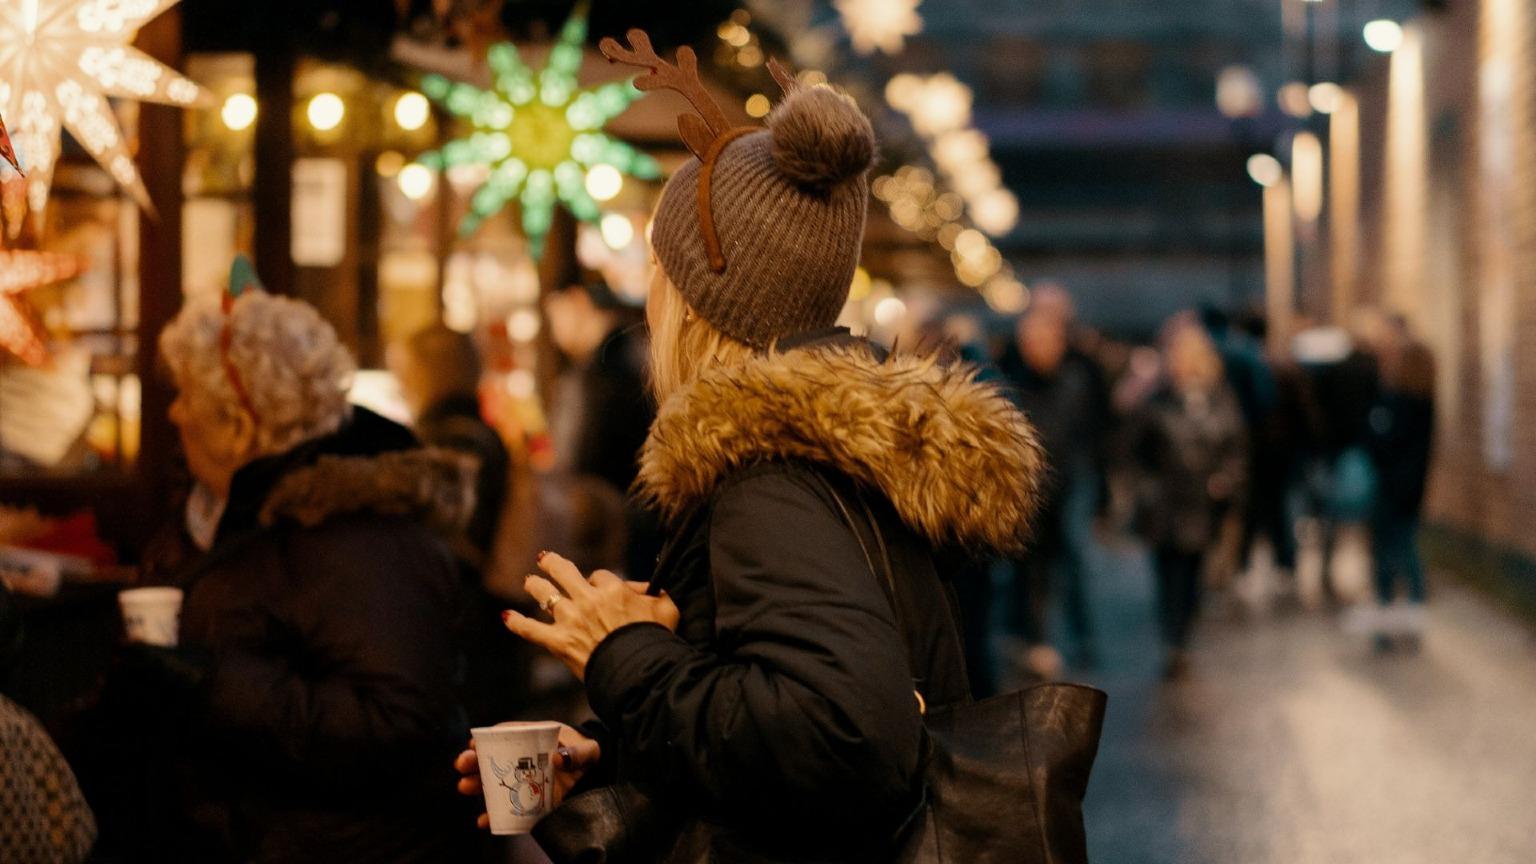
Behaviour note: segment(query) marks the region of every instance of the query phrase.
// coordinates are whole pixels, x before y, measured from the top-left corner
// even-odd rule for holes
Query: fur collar
[[[362,513],[419,518],[441,532],[455,533],[463,529],[475,504],[474,482],[477,469],[471,457],[441,448],[390,451],[370,456],[323,455],[312,464],[285,474],[266,498],[260,513],[261,524],[270,525],[286,519],[311,528],[339,515]]]
[[[909,527],[935,544],[1018,552],[1027,538],[1045,468],[1043,451],[1026,417],[995,387],[976,381],[974,368],[941,366],[934,357],[895,356],[882,361],[865,345],[859,343],[760,356],[742,365],[710,369],[663,405],[642,453],[637,491],[671,521],[705,500],[731,471],[762,460],[797,459],[827,465],[883,493]]]

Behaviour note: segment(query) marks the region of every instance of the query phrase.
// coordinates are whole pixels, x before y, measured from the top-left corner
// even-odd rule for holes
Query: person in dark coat
[[[550,294],[545,303],[552,338],[566,365],[556,379],[551,421],[557,472],[568,477],[596,478],[623,499],[637,476],[639,452],[656,412],[646,381],[645,341],[634,311],[624,307],[603,282],[594,280]],[[661,542],[654,516],[631,500],[624,499],[624,564],[626,577],[640,581],[649,580]]]
[[[499,433],[482,416],[478,391],[484,368],[473,339],[439,322],[415,333],[391,351],[391,362],[414,420],[414,431],[425,445],[465,455],[475,467],[475,503],[463,535],[451,540],[464,580],[465,606],[462,640],[464,669],[461,699],[471,724],[486,723],[516,715],[530,703],[530,656],[508,651],[508,641],[496,614],[506,603],[489,590],[488,573],[509,490],[511,459]]]
[[[999,361],[999,368],[1009,383],[1009,392],[1039,432],[1050,464],[1034,543],[1015,565],[1013,624],[1029,645],[1026,664],[1034,676],[1053,679],[1060,670],[1061,660],[1048,633],[1049,601],[1054,588],[1059,588],[1075,661],[1081,665],[1092,665],[1096,654],[1090,604],[1088,597],[1084,539],[1074,522],[1082,522],[1085,503],[1090,523],[1098,486],[1097,464],[1107,423],[1091,359],[1070,351],[1068,319],[1059,310],[1049,306],[1028,311],[1018,322],[1016,338]]]
[[[1379,628],[1378,644],[1386,648],[1395,629],[1413,645],[1420,638],[1422,627],[1422,606],[1426,598],[1425,572],[1418,549],[1418,533],[1433,449],[1435,366],[1430,349],[1413,337],[1402,319],[1392,321],[1392,334],[1383,360],[1384,387],[1371,413],[1370,451],[1377,471],[1379,487],[1372,516],[1372,540],[1377,601],[1385,608],[1395,602],[1401,584],[1406,605],[1400,626]]]
[[[97,836],[96,820],[67,761],[37,718],[0,691],[0,856],[0,860],[17,864],[74,864],[88,860]],[[22,625],[21,614],[4,580],[0,578],[0,684],[4,683],[20,649]]]
[[[1165,365],[1168,382],[1143,409],[1133,437],[1133,451],[1139,474],[1137,528],[1153,549],[1159,621],[1167,654],[1165,676],[1181,677],[1188,668],[1187,649],[1199,607],[1206,557],[1228,512],[1241,504],[1247,474],[1245,433],[1241,411],[1222,378],[1220,359],[1205,332],[1192,324],[1179,327],[1166,338]]]
[[[950,545],[1015,552],[1025,539],[1044,463],[1030,424],[1000,390],[931,358],[889,356],[833,326],[847,296],[860,244],[874,144],[871,127],[852,101],[828,89],[791,89],[764,131],[740,132],[712,163],[713,203],[702,213],[695,187],[702,165],[691,161],[674,175],[658,207],[652,244],[659,263],[648,302],[655,388],[662,406],[642,454],[639,485],[671,530],[656,576],[643,593],[600,571],[587,578],[560,555],[545,555],[527,590],[541,601],[553,623],[510,614],[508,628],[555,653],[582,678],[601,727],[564,738],[587,783],[612,783],[638,792],[657,809],[645,823],[664,838],[653,848],[608,853],[610,861],[875,861],[890,855],[901,827],[922,801],[923,710],[968,699],[955,611],[934,551]],[[535,834],[554,858],[624,818],[585,820],[561,808]],[[712,226],[724,264],[714,268],[700,232],[701,217]],[[460,771],[474,771],[473,751],[461,755]],[[476,793],[479,782],[469,775],[461,788]]]
[[[303,303],[235,285],[222,308],[216,299],[191,300],[160,336],[161,352],[179,390],[171,409],[196,486],[187,511],[185,538],[199,553],[166,580],[184,590],[178,647],[133,646],[103,702],[125,708],[117,714],[156,731],[169,753],[147,748],[151,772],[176,778],[182,797],[155,816],[169,829],[124,851],[128,860],[294,862],[438,862],[455,860],[474,839],[451,791],[448,765],[466,727],[455,697],[460,578],[443,535],[461,530],[473,504],[473,467],[461,455],[421,448],[408,430],[345,401],[352,363],[329,324]]]
[[[498,432],[484,420],[478,395],[483,366],[473,339],[438,322],[421,330],[406,339],[392,357],[401,389],[414,418],[413,429],[423,443],[471,456],[476,468],[475,505],[465,532],[476,565],[491,553],[508,489],[510,456]]]

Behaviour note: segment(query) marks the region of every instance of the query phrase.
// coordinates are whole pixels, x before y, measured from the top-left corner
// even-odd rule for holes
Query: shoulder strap
[[[881,556],[883,571],[877,568],[865,538],[843,497],[825,477],[818,473],[817,477],[839,511],[846,526],[857,540],[871,574],[881,585],[898,623],[902,623],[899,605],[896,601],[894,576],[883,534],[867,504],[861,497],[860,502],[870,530],[875,536]]]
[[[893,568],[884,535],[876,518],[867,501],[861,494],[858,498],[865,521],[873,535],[880,558],[881,568],[877,569],[876,564],[864,535],[843,497],[836,488],[821,472],[817,471],[815,475],[837,508],[845,524],[858,543],[872,577],[879,583],[892,611],[899,633],[903,638],[904,655],[909,649],[905,644],[905,623],[897,597]],[[915,688],[913,692],[918,703],[920,714],[926,714],[926,701],[919,690]],[[909,658],[909,675],[916,684],[917,679],[910,668]]]

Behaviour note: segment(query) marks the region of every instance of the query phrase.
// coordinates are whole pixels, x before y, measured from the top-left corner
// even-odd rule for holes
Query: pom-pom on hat
[[[607,38],[600,49],[610,60],[649,68],[635,83],[641,90],[674,89],[686,96],[698,113],[679,117],[679,133],[694,156],[668,182],[655,213],[651,243],[665,273],[697,314],[728,336],[760,348],[782,338],[833,325],[845,303],[859,255],[868,203],[867,173],[876,158],[876,141],[869,121],[850,98],[825,87],[802,88],[776,62],[770,65],[786,96],[767,118],[767,127],[730,127],[699,79],[695,55],[688,47],[679,49],[675,67],[658,57],[642,30],[629,31],[630,50]]]

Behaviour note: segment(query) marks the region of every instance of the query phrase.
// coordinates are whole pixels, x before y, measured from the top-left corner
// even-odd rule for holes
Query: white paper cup
[[[148,587],[125,590],[119,593],[118,598],[124,621],[125,632],[129,640],[162,647],[173,647],[177,645],[179,629],[179,615],[183,597],[182,589],[171,587]]]
[[[492,834],[499,835],[527,834],[550,809],[554,771],[553,760],[561,724],[554,722],[520,722],[497,726],[472,729]]]

